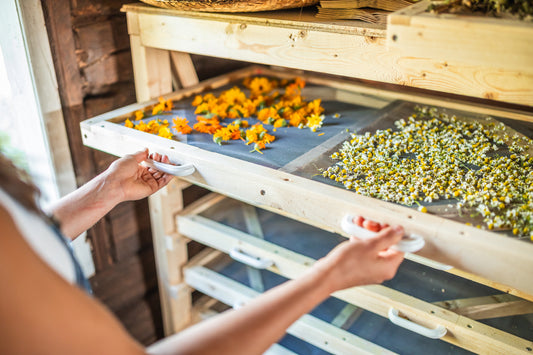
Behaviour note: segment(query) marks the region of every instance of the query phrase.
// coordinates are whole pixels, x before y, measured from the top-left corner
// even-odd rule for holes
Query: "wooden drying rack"
[[[200,86],[189,53],[212,56],[335,75],[335,80],[315,79],[336,87],[340,95],[354,95],[354,100],[404,100],[532,122],[533,90],[532,25],[481,19],[474,22],[451,16],[431,16],[422,12],[422,2],[390,16],[387,30],[375,25],[346,21],[325,22],[316,20],[310,11],[286,11],[248,14],[214,14],[160,9],[141,4],[124,5],[123,10],[127,15],[138,102],[145,102],[171,92],[173,84],[188,88],[166,97],[176,98],[199,91],[202,87],[232,78],[215,79]],[[394,305],[424,323],[436,316],[444,319],[450,333],[444,340],[477,352],[491,348],[495,351],[531,351],[533,344],[500,331],[495,332],[473,321],[492,313],[512,315],[532,312],[533,291],[527,276],[533,270],[528,251],[515,246],[512,250],[513,257],[526,260],[524,275],[512,275],[515,280],[509,283],[504,269],[495,275],[481,267],[474,272],[453,268],[450,272],[520,297],[524,300],[504,295],[490,299],[460,300],[434,305],[403,296],[380,286],[367,287],[355,292],[339,293],[347,300],[352,300],[379,314],[383,314],[389,305]],[[215,179],[204,170],[205,176],[174,180],[167,188],[150,198],[150,209],[165,329],[168,334],[181,330],[195,318],[190,289],[185,285],[183,270],[188,265],[187,246],[189,240],[178,233],[176,217],[195,210],[203,210],[220,197],[200,200],[184,212],[182,191],[193,183],[208,187],[223,194],[226,188],[209,184]],[[164,149],[152,139],[129,137],[118,143],[104,142],[107,133],[96,127],[113,116],[104,116],[82,123],[86,144],[120,155],[141,144]],[[426,225],[443,223],[439,218],[393,207],[379,201],[372,203],[365,216],[379,221],[385,215],[393,222],[405,222],[407,229],[415,230]],[[256,182],[254,188],[275,192],[295,190],[294,194],[306,192],[305,184],[296,179],[289,185],[282,175],[276,173]],[[335,200],[341,203],[330,213],[313,215],[313,223],[325,229],[337,231],[334,214],[354,205],[339,195]],[[491,233],[455,224],[448,224],[460,244],[463,235],[485,235],[500,248],[509,241],[497,241]],[[259,197],[243,199],[250,203],[285,213],[310,223],[298,213],[298,203],[277,208]],[[114,117],[145,107],[146,103],[131,106],[113,113]],[[193,148],[189,154],[209,163],[209,157]],[[424,255],[439,260],[439,252],[437,248]],[[318,197],[333,191],[310,191]],[[208,261],[220,253],[216,252],[203,257]],[[466,29],[473,34],[473,40],[463,34]],[[243,174],[258,177],[244,169]],[[475,242],[467,248],[476,249]],[[453,247],[446,253],[453,255]],[[438,233],[431,238],[439,239]]]

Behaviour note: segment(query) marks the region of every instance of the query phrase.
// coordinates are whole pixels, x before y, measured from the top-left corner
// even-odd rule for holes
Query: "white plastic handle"
[[[399,316],[399,311],[391,307],[388,312],[388,317],[391,322],[399,326],[419,334],[432,339],[439,339],[443,337],[447,332],[446,326],[438,325],[435,329],[428,328],[408,320]]]
[[[147,167],[153,168],[168,174],[176,176],[185,176],[193,174],[196,168],[191,164],[177,165],[168,164],[160,162],[155,161],[151,159],[147,159],[141,163],[141,164]]]
[[[249,266],[253,267],[257,269],[265,269],[273,265],[275,263],[271,260],[253,256],[246,253],[242,251],[237,248],[235,248],[230,251],[230,257],[237,261],[241,262]]]
[[[354,216],[349,214],[342,219],[341,223],[341,227],[344,232],[362,239],[369,239],[375,237],[376,232],[370,231],[353,223]],[[423,237],[414,234],[409,236],[404,236],[401,241],[397,244],[390,248],[403,252],[408,253],[413,253],[418,251],[424,247],[425,243]]]

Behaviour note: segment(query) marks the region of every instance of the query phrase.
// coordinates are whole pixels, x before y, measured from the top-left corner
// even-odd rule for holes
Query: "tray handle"
[[[250,255],[237,248],[233,248],[230,252],[230,257],[235,260],[257,269],[266,269],[274,264],[273,260],[263,258]]]
[[[185,176],[193,174],[196,168],[191,164],[177,165],[168,164],[160,162],[155,161],[151,159],[147,159],[140,163],[144,166],[152,168],[171,175],[176,176]]]
[[[447,332],[447,328],[441,325],[437,325],[437,327],[432,329],[413,322],[399,316],[399,311],[391,307],[388,312],[388,317],[391,322],[399,326],[429,338],[434,339],[439,339],[443,337]]]
[[[341,222],[341,227],[343,231],[349,234],[356,236],[361,239],[369,239],[374,237],[377,233],[366,229],[359,226],[353,223],[354,215],[347,214],[349,215],[345,215]],[[414,234],[409,236],[404,236],[402,240],[397,244],[390,248],[403,252],[408,253],[413,253],[418,251],[424,247],[425,243],[424,238],[418,235]]]

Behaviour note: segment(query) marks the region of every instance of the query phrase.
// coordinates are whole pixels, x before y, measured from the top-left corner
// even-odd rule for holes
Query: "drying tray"
[[[198,223],[207,219],[212,227],[218,224],[228,227],[228,234],[233,229],[235,234],[244,233],[277,246],[316,260],[324,256],[337,245],[345,240],[341,235],[324,231],[265,210],[253,207],[232,199],[225,199],[198,214]],[[457,346],[425,337],[394,325],[386,318],[356,307],[338,298],[331,297],[311,311],[310,315],[338,327],[379,346],[398,353],[420,354],[427,353],[427,349],[431,349],[431,354],[470,354],[470,352]],[[400,267],[396,276],[391,280],[384,282],[384,286],[426,302],[442,306],[446,301],[498,295],[499,291],[465,279],[406,260]],[[218,260],[205,267],[258,292],[263,292],[287,280],[281,267],[274,273],[268,270],[255,270],[241,263],[226,258]],[[477,319],[480,323],[502,331],[529,341],[533,341],[533,314]],[[288,335],[280,344],[298,353],[305,354],[326,354],[327,345],[319,349]],[[188,223],[183,232],[194,239],[197,234],[202,234],[202,242],[211,238],[218,239],[214,234],[201,232],[190,234],[192,230],[199,230]],[[196,217],[185,215],[177,221],[193,221]],[[220,299],[231,307],[235,305],[227,299]],[[211,289],[202,287],[203,291],[209,293]]]
[[[487,284],[528,299],[533,299],[533,285],[529,280],[529,271],[533,270],[533,244],[472,227],[447,217],[443,213],[425,214],[410,208],[359,195],[342,187],[336,186],[318,176],[319,168],[325,168],[334,163],[328,155],[350,136],[347,131],[361,131],[387,119],[388,113],[413,107],[413,103],[395,101],[393,93],[365,88],[365,86],[349,81],[286,71],[274,71],[259,67],[252,67],[216,78],[166,96],[175,102],[177,115],[190,117],[192,109],[189,105],[196,94],[209,92],[240,83],[246,76],[263,75],[290,79],[300,74],[309,83],[303,94],[308,99],[321,98],[326,108],[326,120],[320,136],[316,133],[290,128],[278,129],[276,141],[261,154],[250,153],[250,147],[238,142],[218,146],[205,137],[178,137],[178,142],[124,127],[124,121],[139,109],[150,110],[158,101],[136,104],[87,120],[81,124],[84,142],[88,146],[120,156],[148,147],[152,151],[167,154],[172,162],[178,164],[192,163],[197,171],[184,179],[217,192],[242,200],[250,204],[274,210],[326,230],[343,234],[339,224],[346,214],[356,214],[376,221],[403,225],[408,234],[420,234],[426,239],[426,245],[416,256],[408,255],[413,259],[438,261],[437,267],[452,268],[452,272],[472,278],[481,278]],[[331,118],[336,113],[340,114],[340,119]]]

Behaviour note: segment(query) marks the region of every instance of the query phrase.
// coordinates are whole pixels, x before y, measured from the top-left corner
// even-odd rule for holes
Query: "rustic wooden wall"
[[[135,89],[125,14],[119,12],[122,4],[132,1],[116,0],[43,0],[42,4],[50,40],[72,157],[78,184],[81,185],[106,168],[116,158],[83,146],[79,128],[79,122],[96,115],[135,102]],[[91,280],[97,298],[104,302],[121,321],[132,335],[144,344],[149,344],[160,338],[163,334],[147,200],[141,201],[124,203],[118,206],[88,232],[96,268],[96,274]],[[244,66],[242,63],[197,56],[192,57],[201,80]]]

